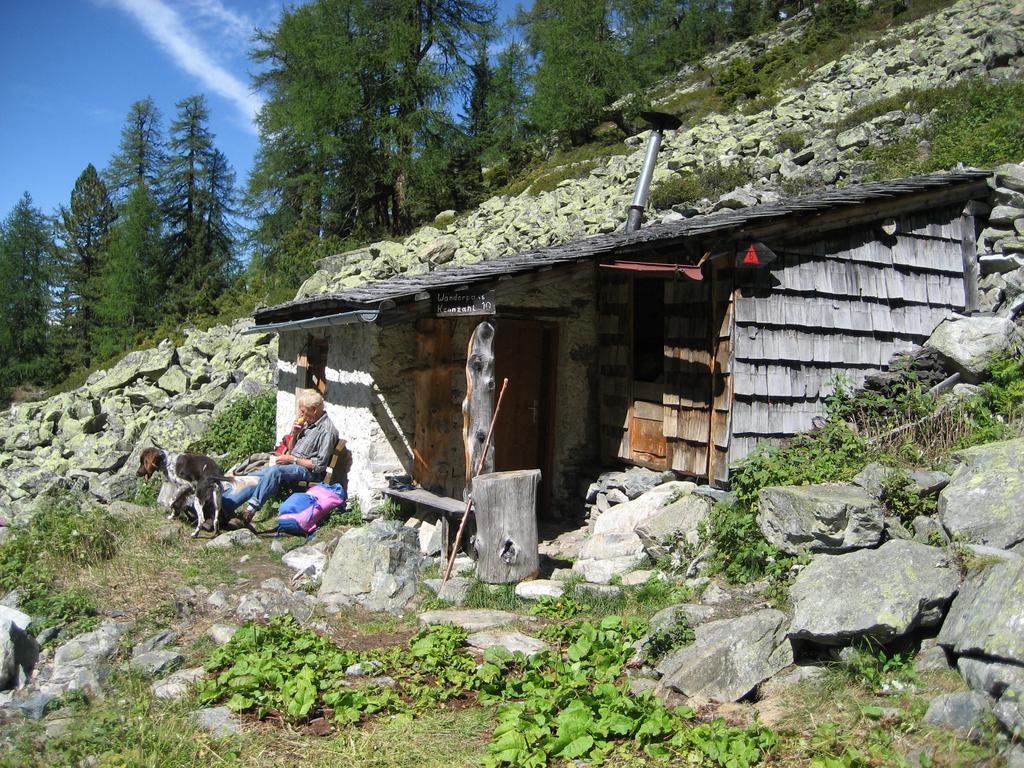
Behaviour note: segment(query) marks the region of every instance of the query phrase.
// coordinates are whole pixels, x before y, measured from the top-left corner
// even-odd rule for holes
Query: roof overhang
[[[260,333],[270,331],[278,332],[325,327],[331,327],[361,323],[374,323],[380,315],[380,309],[373,310],[358,310],[296,320],[250,326],[241,332],[245,334]]]

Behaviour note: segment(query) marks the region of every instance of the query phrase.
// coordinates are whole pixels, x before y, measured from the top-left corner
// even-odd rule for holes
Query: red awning
[[[702,266],[649,262],[625,261],[613,261],[615,262],[600,265],[600,268],[631,272],[639,272],[654,275],[682,275],[692,280],[699,281],[703,279]]]

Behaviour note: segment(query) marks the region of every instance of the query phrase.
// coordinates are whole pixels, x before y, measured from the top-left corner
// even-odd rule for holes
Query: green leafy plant
[[[851,648],[844,660],[836,663],[835,669],[842,678],[877,693],[901,692],[917,684],[918,680],[913,668],[914,653],[908,652],[888,652],[880,647],[869,645]]]
[[[252,398],[237,398],[211,421],[204,436],[189,448],[194,451],[217,456],[226,455],[225,464],[230,465],[254,453],[266,451],[273,447],[275,440],[276,408],[276,393],[268,392]]]
[[[671,623],[662,629],[651,633],[644,645],[643,649],[644,659],[650,664],[655,664],[672,651],[692,644],[696,639],[694,630],[686,617],[679,611]]]
[[[541,596],[529,609],[530,615],[561,620],[571,619],[581,613],[589,610],[591,606],[579,602],[572,597],[564,596],[556,598],[548,596]]]
[[[154,476],[147,480],[140,478],[137,482],[135,494],[133,498],[133,503],[142,506],[152,506],[156,504],[160,487],[162,481],[160,477]]]
[[[621,679],[623,670],[645,628],[642,622],[609,615],[598,622],[550,623],[541,634],[554,648],[529,657],[501,649],[488,649],[481,665],[464,649],[466,631],[451,626],[431,627],[416,634],[406,646],[358,652],[341,650],[326,638],[298,626],[290,617],[273,619],[267,626],[248,625],[239,630],[230,642],[215,651],[205,667],[214,675],[199,685],[199,703],[226,702],[229,707],[263,716],[274,713],[292,722],[329,712],[335,722],[352,724],[379,714],[405,716],[435,706],[437,701],[474,696],[498,705],[497,724],[487,748],[486,766],[543,766],[554,760],[585,759],[594,763],[618,749],[705,765],[750,766],[762,761],[777,743],[773,732],[758,727],[732,728],[721,721],[697,724],[690,709],[669,710],[648,692],[634,697]],[[386,687],[371,681],[355,686],[343,678],[347,666],[357,662],[372,674],[392,677],[394,684]]]
[[[933,515],[937,510],[937,499],[932,496],[922,496],[910,478],[903,471],[891,471],[884,476],[881,486],[882,490],[881,500],[891,514],[896,516],[904,523],[909,525],[917,517],[921,515]]]

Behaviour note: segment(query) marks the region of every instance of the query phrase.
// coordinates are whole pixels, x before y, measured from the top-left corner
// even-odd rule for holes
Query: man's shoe
[[[245,525],[250,525],[257,511],[256,509],[251,507],[247,507],[239,516]]]

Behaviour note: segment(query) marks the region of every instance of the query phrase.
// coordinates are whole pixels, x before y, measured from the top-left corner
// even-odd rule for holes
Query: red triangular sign
[[[737,256],[736,266],[753,268],[762,267],[775,260],[776,256],[767,246],[760,242],[752,242],[742,254]]]

